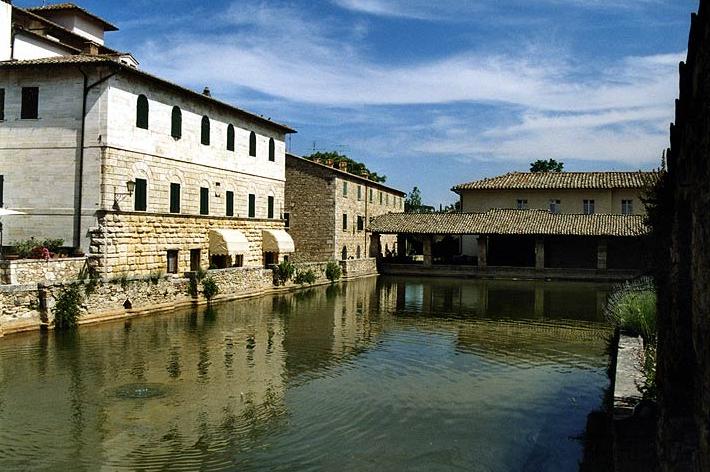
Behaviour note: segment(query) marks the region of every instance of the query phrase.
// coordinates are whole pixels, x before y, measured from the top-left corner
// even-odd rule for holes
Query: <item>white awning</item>
[[[264,252],[291,253],[295,252],[295,247],[294,242],[290,235],[286,231],[273,229],[271,230],[263,230],[262,235],[263,239],[262,248]]]
[[[245,236],[241,231],[232,229],[217,229],[209,231],[209,247],[211,255],[243,255],[249,253],[249,242]]]

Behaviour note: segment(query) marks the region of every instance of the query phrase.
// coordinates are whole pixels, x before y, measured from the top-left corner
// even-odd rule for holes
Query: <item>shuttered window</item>
[[[228,151],[234,151],[235,149],[235,132],[233,124],[229,124],[227,130],[227,140],[226,147]]]
[[[273,162],[274,160],[275,162],[275,142],[273,138],[270,138],[269,143],[269,155],[268,160]]]
[[[0,175],[0,208],[4,207],[4,175]]]
[[[147,207],[147,182],[145,179],[135,178],[135,188],[134,211],[146,211]]]
[[[149,127],[149,104],[146,96],[142,94],[138,96],[136,106],[136,127],[147,130]]]
[[[178,273],[178,250],[167,250],[167,273],[171,273],[173,274]]]
[[[256,140],[256,136],[255,132],[252,131],[250,134],[249,147],[249,156],[256,157],[257,154],[256,149],[257,145]]]
[[[200,215],[209,215],[209,188],[201,187],[200,190]]]
[[[234,192],[230,191],[226,191],[226,216],[234,216]]]
[[[180,199],[181,187],[179,183],[170,183],[170,213],[180,213],[181,209],[181,204],[180,206],[181,201]]]
[[[268,196],[267,203],[267,217],[270,219],[274,218],[274,197],[272,196]]]
[[[5,90],[4,88],[0,88],[0,121],[4,120],[5,118],[4,114],[5,96]]]
[[[172,110],[171,125],[171,136],[176,139],[180,139],[182,134],[182,118],[181,109],[175,105]]]
[[[203,116],[201,124],[201,144],[206,145],[210,145],[210,121],[207,116]]]
[[[343,214],[342,217],[342,228],[345,232],[348,228],[348,219],[347,214]]]
[[[251,219],[255,217],[255,212],[256,198],[255,194],[249,194],[248,199],[248,215]]]
[[[38,87],[23,87],[22,90],[21,117],[21,119],[38,119],[38,95],[39,91]]]

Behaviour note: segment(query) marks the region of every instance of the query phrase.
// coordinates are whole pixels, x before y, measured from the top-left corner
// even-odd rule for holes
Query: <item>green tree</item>
[[[367,172],[369,179],[375,182],[384,183],[387,177],[384,175],[380,175],[375,172],[369,170],[364,163],[358,162],[352,159],[347,156],[336,151],[329,151],[325,152],[318,152],[302,157],[312,161],[318,159],[322,161],[332,160],[335,166],[338,167],[343,160],[347,163],[347,172],[357,175],[362,175],[363,172]]]
[[[559,162],[553,159],[549,159],[547,160],[538,160],[530,164],[530,171],[534,173],[543,172],[562,172],[564,167],[564,162]]]
[[[408,196],[405,199],[405,213],[420,213],[425,212],[431,208],[426,206],[422,204],[421,193],[420,189],[415,186]]]

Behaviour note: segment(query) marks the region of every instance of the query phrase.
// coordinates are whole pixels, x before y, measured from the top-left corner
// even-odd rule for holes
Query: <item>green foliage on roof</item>
[[[336,151],[330,151],[326,152],[317,152],[303,157],[311,161],[320,160],[323,164],[330,160],[333,160],[333,166],[337,168],[340,164],[339,163],[343,161],[347,162],[347,171],[352,174],[365,177],[363,174],[366,172],[368,174],[366,178],[375,182],[382,183],[386,182],[387,177],[384,175],[380,175],[368,169],[364,163],[358,162],[352,159],[347,156]]]

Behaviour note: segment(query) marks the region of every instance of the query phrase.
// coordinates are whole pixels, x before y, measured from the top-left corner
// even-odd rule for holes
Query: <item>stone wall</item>
[[[668,174],[659,189],[658,209],[652,213],[653,234],[659,259],[656,263],[659,292],[658,348],[659,426],[659,459],[662,470],[710,471],[710,276],[710,219],[707,212],[710,199],[710,107],[710,1],[700,0],[699,14],[693,15],[686,63],[681,63],[679,98],[676,103],[675,124],[671,126],[671,146],[667,154]]]
[[[343,261],[341,261],[341,266],[343,270],[343,276],[348,278],[369,275],[374,275],[378,273],[377,268],[377,262],[375,258],[367,258],[363,259],[358,259]]]
[[[0,263],[0,279],[3,284],[17,284],[56,283],[75,280],[79,278],[79,274],[86,266],[86,257],[79,258],[55,259],[46,260],[38,259],[7,260]]]
[[[102,276],[111,278],[124,273],[135,275],[148,275],[167,271],[167,250],[178,250],[178,275],[190,271],[190,250],[197,249],[201,250],[201,266],[205,268],[209,267],[209,241],[208,234],[210,229],[237,229],[242,231],[251,244],[249,254],[244,254],[244,266],[263,266],[262,237],[262,229],[284,229],[283,220],[235,218],[187,215],[143,213],[137,212],[105,212],[99,216],[99,227],[92,232],[91,256],[95,259]]]
[[[211,270],[207,271],[208,275],[214,279],[219,289],[218,298],[231,298],[258,293],[263,293],[273,287],[273,272],[271,269],[259,268],[232,268]]]

